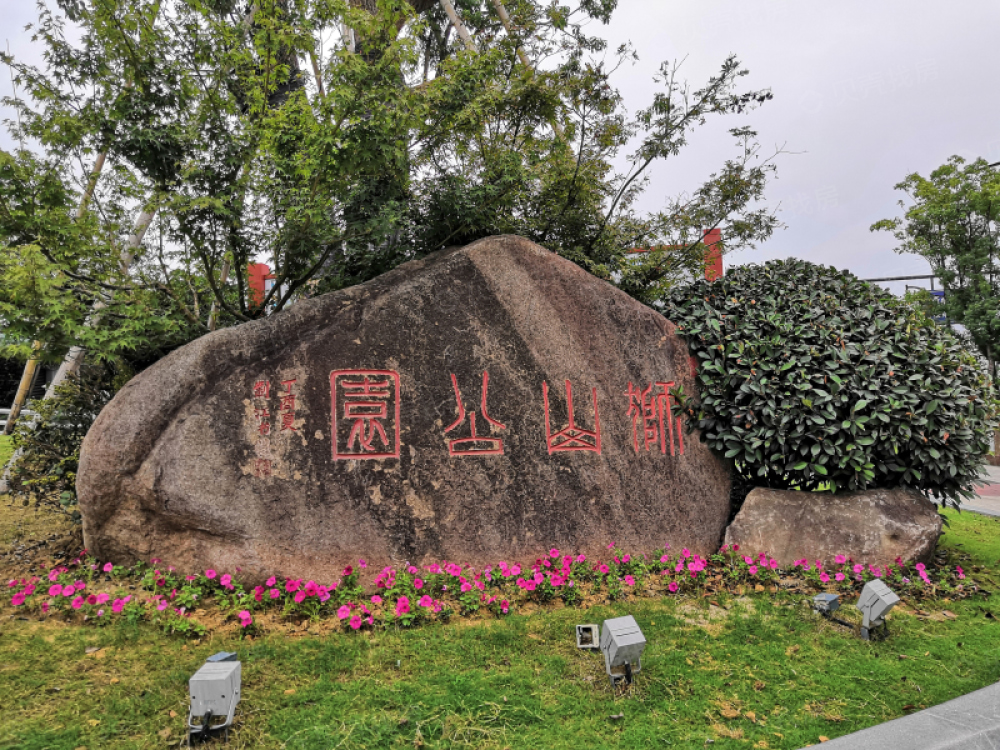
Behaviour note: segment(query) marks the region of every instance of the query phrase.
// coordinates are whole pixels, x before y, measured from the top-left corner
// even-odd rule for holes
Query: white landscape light
[[[840,603],[838,594],[830,593],[819,593],[813,599],[813,609],[826,617],[831,617],[834,612],[839,609]]]
[[[634,618],[630,615],[604,621],[601,633],[600,647],[605,659],[607,673],[613,685],[619,680],[625,680],[625,684],[631,684],[633,675],[641,670],[641,657],[646,645],[646,640]]]
[[[233,724],[236,707],[240,700],[241,682],[241,665],[235,653],[220,652],[207,659],[205,664],[189,679],[190,707],[188,722],[188,734],[189,746],[193,731],[197,732],[200,738],[207,738],[212,731],[225,730],[228,739],[228,728]]]
[[[856,606],[863,613],[863,621],[861,629],[861,636],[866,640],[870,640],[873,635],[884,634],[885,616],[900,599],[883,581],[876,579],[865,584]]]
[[[599,640],[599,626],[596,624],[581,624],[576,626],[577,648],[596,649],[600,647]]]

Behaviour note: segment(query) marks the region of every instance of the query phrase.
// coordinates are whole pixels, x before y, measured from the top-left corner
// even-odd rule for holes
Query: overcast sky
[[[650,79],[661,61],[686,58],[682,70],[696,87],[704,83],[729,53],[735,53],[751,72],[744,80],[752,87],[770,87],[775,97],[751,115],[696,133],[687,152],[654,173],[654,188],[666,191],[689,190],[734,152],[726,129],[742,121],[754,126],[765,148],[780,145],[798,154],[780,158],[778,178],[767,190],[769,202],[780,203],[785,228],[757,249],[728,257],[728,263],[747,263],[792,256],[847,269],[864,278],[925,274],[930,268],[921,257],[895,254],[892,235],[868,231],[874,221],[900,214],[896,201],[904,196],[892,187],[914,170],[925,176],[952,155],[1000,161],[1000,105],[993,80],[1000,67],[1000,3],[983,0],[952,2],[917,0],[844,1],[770,0],[699,0],[695,2],[622,0],[607,34],[613,46],[630,40],[642,59],[619,77],[618,85],[631,109],[643,105],[654,89]],[[653,189],[645,197],[644,208],[657,208]],[[886,286],[901,294],[906,282]]]
[[[894,254],[892,235],[868,232],[873,221],[899,214],[894,185],[914,170],[925,175],[952,155],[1000,161],[999,105],[994,78],[1000,67],[1000,4],[992,1],[864,0],[689,0],[622,0],[609,28],[589,30],[609,37],[610,48],[631,41],[641,61],[620,71],[616,81],[631,112],[646,105],[656,88],[652,78],[662,61],[685,59],[681,73],[697,88],[716,72],[727,55],[734,52],[751,72],[744,80],[749,87],[771,89],[775,98],[749,116],[735,117],[697,131],[683,155],[657,168],[640,208],[657,210],[664,196],[690,190],[736,153],[728,128],[750,123],[758,132],[765,150],[780,146],[793,153],[780,157],[778,177],[767,190],[768,203],[781,206],[780,216],[788,226],[757,249],[728,257],[727,263],[747,263],[792,256],[845,268],[864,278],[929,273],[929,266],[920,257]],[[0,0],[1,41],[17,56],[37,60],[23,27],[36,17],[32,0]],[[0,95],[10,94],[10,80],[0,76]],[[9,136],[1,134],[0,147],[11,148]],[[903,282],[887,286],[901,294]]]

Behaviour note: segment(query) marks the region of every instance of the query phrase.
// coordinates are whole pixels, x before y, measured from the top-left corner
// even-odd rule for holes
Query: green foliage
[[[35,496],[39,502],[55,505],[79,521],[75,485],[81,445],[87,431],[112,394],[92,373],[86,373],[82,379],[71,377],[58,387],[53,398],[29,402],[28,408],[36,413],[34,417],[21,415],[11,437],[11,443],[17,453],[10,470],[9,484],[11,495],[24,497]]]
[[[761,486],[815,490],[827,483],[832,491],[903,486],[934,495],[946,504],[971,496],[988,448],[997,402],[990,381],[975,358],[947,328],[934,325],[916,310],[884,291],[845,272],[792,259],[736,268],[716,282],[699,281],[673,291],[666,300],[665,315],[677,324],[697,360],[700,402],[689,410],[708,446],[732,459],[743,477]]]
[[[961,157],[953,156],[926,179],[915,172],[894,187],[908,195],[913,203],[898,202],[905,211],[904,217],[882,220],[871,226],[872,230],[891,231],[900,243],[896,252],[917,254],[926,258],[945,289],[945,306],[951,320],[964,325],[987,360],[991,376],[996,377],[995,361],[1000,350],[1000,172],[981,158],[967,164]]]
[[[513,29],[507,34],[490,0],[461,0],[458,9],[477,47],[465,50],[438,4],[427,0],[206,2],[179,0],[101,0],[90,3],[42,0],[33,32],[47,63],[40,69],[2,55],[16,82],[10,134],[23,148],[0,158],[0,315],[6,322],[7,353],[27,357],[32,340],[44,342],[43,357],[56,360],[73,343],[102,358],[163,353],[219,325],[230,325],[262,315],[247,294],[247,264],[268,261],[277,278],[264,306],[278,310],[302,296],[361,283],[411,258],[496,233],[517,233],[539,242],[641,298],[702,267],[701,229],[721,227],[728,251],[769,236],[778,221],[758,203],[774,164],[760,159],[752,130],[733,128],[737,151],[690,196],[668,200],[660,212],[640,216],[633,210],[652,164],[677,155],[694,129],[708,120],[744,113],[771,98],[768,91],[741,88],[746,70],[731,56],[701,88],[689,89],[672,66],[663,66],[659,93],[631,118],[610,78],[633,54],[626,48],[606,55],[605,42],[584,30],[610,18],[616,0],[588,0],[575,10],[534,0],[507,2]],[[671,248],[637,264],[625,261],[629,249],[653,245]],[[156,215],[141,243],[129,240],[141,209]],[[99,153],[107,157],[101,175],[90,173]],[[344,27],[351,28],[355,46],[340,40]]]
[[[6,435],[0,435],[0,467],[5,467],[13,454],[14,449],[12,444],[11,437]]]

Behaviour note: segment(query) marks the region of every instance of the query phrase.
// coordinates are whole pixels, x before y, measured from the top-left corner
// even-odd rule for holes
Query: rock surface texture
[[[917,492],[904,489],[877,489],[840,494],[816,493],[756,488],[749,493],[740,511],[725,533],[725,544],[737,544],[749,554],[766,551],[786,566],[802,558],[833,563],[837,554],[849,555],[856,561],[881,565],[890,564],[897,558],[929,562],[941,533],[942,522],[935,505]]]
[[[363,285],[297,303],[273,317],[208,334],[171,354],[132,380],[102,412],[84,441],[77,484],[86,545],[98,558],[120,561],[158,557],[183,569],[240,567],[252,577],[279,574],[325,578],[363,557],[376,566],[449,560],[476,564],[503,559],[533,559],[552,547],[595,554],[610,542],[650,551],[669,542],[705,554],[717,549],[728,519],[730,468],[679,426],[677,401],[664,394],[678,384],[690,395],[695,389],[687,347],[663,317],[557,255],[521,238],[501,235],[414,261]]]

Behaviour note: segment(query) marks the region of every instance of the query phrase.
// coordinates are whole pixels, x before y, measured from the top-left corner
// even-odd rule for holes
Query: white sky
[[[656,210],[665,196],[692,189],[736,152],[727,129],[748,123],[757,129],[765,151],[778,144],[796,153],[780,157],[778,177],[767,190],[768,203],[782,206],[780,215],[788,226],[759,248],[726,258],[728,263],[747,263],[792,256],[847,269],[863,278],[929,273],[929,267],[921,257],[893,254],[894,239],[886,233],[869,233],[873,221],[899,214],[893,185],[915,170],[925,176],[952,155],[1000,161],[1000,106],[992,80],[1000,65],[1000,45],[995,42],[1000,23],[1000,4],[987,0],[948,2],[921,0],[755,0],[622,0],[608,28],[588,30],[609,37],[610,48],[631,40],[641,61],[620,71],[616,81],[631,112],[645,106],[655,89],[652,77],[662,61],[686,59],[681,72],[696,88],[703,84],[731,51],[750,69],[746,86],[771,89],[775,99],[748,116],[730,118],[697,131],[683,155],[656,168],[640,208]],[[0,0],[0,43],[21,59],[39,59],[23,27],[36,17],[32,0]],[[0,96],[11,92],[9,77],[1,76]],[[0,136],[0,149],[13,146],[5,131]],[[901,294],[905,282],[886,286]]]

